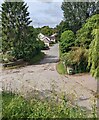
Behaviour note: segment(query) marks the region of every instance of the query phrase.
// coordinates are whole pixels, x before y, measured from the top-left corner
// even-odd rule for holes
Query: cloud
[[[62,2],[64,0],[28,0],[28,2],[42,2],[47,3],[58,2]]]
[[[35,27],[47,26],[47,25],[51,27],[55,27],[58,23],[59,24],[63,17],[62,11],[61,8],[61,4],[63,0],[24,0],[27,4],[29,6],[28,10],[30,14],[30,18],[32,19],[32,24],[30,25],[33,25]],[[0,5],[3,1],[4,0],[0,0]]]
[[[32,25],[35,27],[39,26],[48,25],[51,27],[54,27],[62,20],[63,16],[61,8],[61,2],[49,2],[51,3],[46,2],[42,2],[44,0],[37,0],[41,2],[28,2],[27,3],[29,7],[30,16],[32,19],[33,20]]]

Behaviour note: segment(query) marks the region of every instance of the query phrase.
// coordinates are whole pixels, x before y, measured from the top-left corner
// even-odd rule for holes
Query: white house
[[[57,33],[54,34],[50,36],[50,41],[55,43],[56,41],[56,39]]]
[[[50,38],[46,36],[41,33],[39,33],[38,36],[39,39],[45,43],[46,46],[47,44],[48,48],[51,41]]]
[[[41,33],[39,33],[38,36],[39,39],[45,43],[45,46],[46,44],[49,48],[50,43],[53,42],[55,43],[56,41],[56,37],[57,33],[54,34],[49,37],[44,35]]]

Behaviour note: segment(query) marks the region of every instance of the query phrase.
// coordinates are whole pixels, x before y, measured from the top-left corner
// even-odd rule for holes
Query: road
[[[56,69],[56,65],[59,59],[59,48],[58,44],[56,44],[49,49],[51,50],[45,50],[46,56],[38,65],[30,65],[23,67],[15,69],[5,70],[3,70],[1,74],[2,79],[2,88],[5,90],[16,92],[23,94],[25,95],[23,96],[33,96],[35,93],[32,91],[39,91],[39,93],[36,93],[42,97],[48,96],[50,95],[52,91],[56,93],[60,96],[62,93],[66,94],[66,96],[73,104],[74,102],[81,106],[86,107],[89,109],[91,109],[91,101],[95,98],[94,95],[96,94],[97,90],[97,82],[90,74],[72,75],[71,76],[67,75],[64,76],[57,73]]]

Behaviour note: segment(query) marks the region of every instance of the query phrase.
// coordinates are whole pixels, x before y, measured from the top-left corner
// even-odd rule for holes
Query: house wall
[[[45,43],[45,46],[46,44],[49,48],[49,43]]]
[[[39,39],[44,42],[44,44],[48,46],[49,48],[50,39],[42,34],[40,33],[38,36]]]

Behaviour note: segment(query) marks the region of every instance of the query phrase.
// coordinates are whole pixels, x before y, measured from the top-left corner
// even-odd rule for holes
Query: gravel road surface
[[[67,75],[64,76],[57,73],[56,69],[56,65],[59,60],[59,46],[60,45],[56,44],[53,46],[48,50],[46,50],[44,51],[46,55],[44,59],[37,65],[30,65],[23,67],[15,69],[6,70],[2,70],[1,75],[1,82],[2,89],[15,92],[21,93],[27,96],[28,95],[30,95],[30,93],[34,94],[33,90],[37,90],[40,91],[41,95],[41,97],[50,95],[53,90],[58,93],[59,93],[59,95],[64,92],[67,96],[68,99],[72,102],[77,102],[77,104],[81,106],[86,107],[89,109],[91,109],[92,102],[91,101],[96,97],[94,97],[97,92],[97,81],[89,74],[69,75],[71,76]]]

